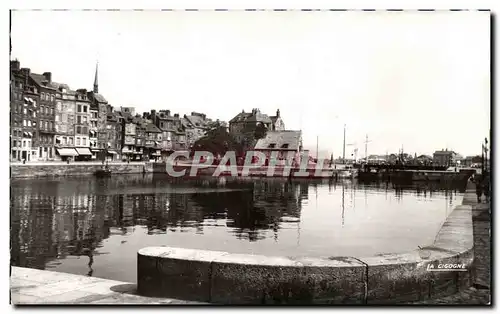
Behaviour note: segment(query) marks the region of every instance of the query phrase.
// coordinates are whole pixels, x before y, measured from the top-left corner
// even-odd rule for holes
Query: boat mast
[[[345,164],[345,146],[346,146],[345,142],[346,134],[346,126],[344,123],[343,139],[343,164]]]
[[[318,163],[318,160],[319,156],[318,158],[319,146],[319,136],[317,136],[317,140],[316,151],[316,163]]]

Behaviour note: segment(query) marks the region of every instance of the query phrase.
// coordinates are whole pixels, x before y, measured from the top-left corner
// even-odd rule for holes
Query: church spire
[[[95,77],[93,91],[94,93],[98,93],[98,63],[97,61],[96,66]]]

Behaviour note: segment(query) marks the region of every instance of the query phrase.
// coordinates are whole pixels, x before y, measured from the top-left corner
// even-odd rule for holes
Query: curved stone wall
[[[455,293],[471,284],[471,266],[473,258],[472,207],[467,205],[456,206],[436,236],[434,244],[408,253],[379,255],[364,258],[342,257],[310,258],[296,258],[235,254],[224,252],[165,247],[150,247],[142,249],[138,252],[138,292],[143,295],[175,298],[223,304],[309,304],[314,303],[357,304],[395,303],[417,301]],[[466,264],[465,271],[428,271],[429,264],[437,268],[439,264],[460,264]]]

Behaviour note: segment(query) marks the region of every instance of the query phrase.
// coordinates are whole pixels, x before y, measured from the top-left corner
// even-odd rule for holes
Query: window
[[[275,143],[271,143],[271,145],[270,143],[268,148],[275,148],[276,146],[276,144]]]
[[[49,129],[52,130],[53,130],[53,123],[51,120],[49,123]]]
[[[45,98],[45,93],[41,93],[41,99],[44,100]]]
[[[86,146],[86,138],[82,138],[82,145],[85,146]]]
[[[88,132],[88,128],[86,127],[82,127],[82,134],[88,135],[86,134],[90,133]]]
[[[77,137],[76,140],[76,145],[79,146],[80,144],[80,137]]]
[[[77,134],[81,134],[81,126],[77,126],[76,128],[76,132]]]
[[[289,144],[283,144],[281,148],[289,148]]]
[[[33,111],[32,115],[35,119],[36,117],[36,111]]]
[[[66,145],[67,145],[67,138],[65,137],[63,137],[63,144]]]
[[[73,145],[74,140],[71,136],[71,138],[69,138],[69,144],[72,145]]]
[[[77,107],[77,112],[80,112],[78,113],[82,112],[82,107],[83,106],[79,105]]]
[[[43,114],[44,114],[44,108],[46,107],[42,106],[40,108],[40,113]]]
[[[87,123],[87,116],[83,116],[83,123]]]
[[[24,108],[23,110],[23,114],[26,115],[27,113],[27,108]]]
[[[27,120],[23,119],[23,126],[24,126],[28,125],[26,123],[26,121]]]
[[[50,114],[53,115],[54,113],[54,108],[50,108]]]
[[[33,127],[36,127],[37,123],[38,122],[34,121],[32,123]]]
[[[88,107],[87,106],[83,106],[83,112],[87,113],[88,111]]]
[[[53,94],[51,94],[51,101],[53,102],[55,98],[55,95]]]
[[[59,122],[59,115],[56,115],[55,118],[55,122]]]
[[[82,118],[79,114],[77,117],[77,123],[80,124],[82,123],[82,119],[80,118]]]

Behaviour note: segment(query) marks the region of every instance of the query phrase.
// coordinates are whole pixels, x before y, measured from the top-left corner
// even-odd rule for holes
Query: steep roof
[[[270,117],[266,114],[264,114],[259,111],[254,109],[251,113],[242,112],[237,115],[232,119],[229,121],[230,123],[241,122],[257,122],[268,123],[272,123],[272,121]]]
[[[249,117],[248,117],[246,121],[251,122],[257,122],[268,123],[272,123],[272,121],[269,117],[268,115],[259,112],[255,112],[257,113],[253,114]]]
[[[208,121],[202,117],[194,115],[189,115],[191,116],[186,116],[186,118],[191,125],[192,127],[201,128],[208,128]]]
[[[246,121],[252,114],[253,113],[249,113],[241,112],[228,122],[230,122],[230,123]]]
[[[42,87],[50,89],[57,89],[57,87],[54,87],[52,83],[48,83],[46,86],[43,82],[45,81],[46,83],[47,81],[44,75],[34,73],[30,73],[30,77],[34,80],[36,84]]]
[[[103,103],[107,103],[107,100],[100,94],[96,93],[92,93],[97,102]]]
[[[152,123],[147,123],[146,126],[146,132],[153,133],[161,133],[161,130]]]
[[[285,130],[287,131],[267,131],[264,138],[258,140],[255,146],[255,150],[298,150],[301,144],[301,131]]]

